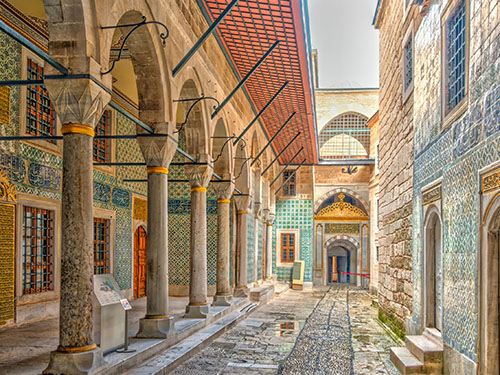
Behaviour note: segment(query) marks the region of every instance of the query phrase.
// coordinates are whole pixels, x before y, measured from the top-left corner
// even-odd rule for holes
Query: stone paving
[[[400,345],[394,342],[377,322],[377,310],[372,305],[372,299],[366,291],[353,288],[335,286],[330,289],[324,287],[311,290],[297,291],[291,290],[275,298],[216,340],[208,347],[170,373],[176,375],[245,374],[327,374],[374,374],[395,375],[399,373],[389,361],[389,347]]]

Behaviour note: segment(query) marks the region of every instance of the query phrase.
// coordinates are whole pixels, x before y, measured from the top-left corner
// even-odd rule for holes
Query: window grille
[[[296,186],[295,182],[296,174],[291,174],[294,172],[291,170],[286,170],[283,174],[283,182],[284,182],[292,175],[292,176],[290,180],[283,186],[284,195],[293,196],[297,195],[296,194]]]
[[[362,158],[368,158],[368,152],[370,144],[370,129],[366,126],[367,118],[361,115],[354,113],[347,113],[337,117],[322,129],[319,135],[320,159],[339,159]]]
[[[465,1],[463,0],[457,4],[456,8],[451,14],[446,23],[446,62],[447,66],[446,89],[446,113],[448,113],[456,107],[462,100],[465,96],[466,90],[466,42],[465,38],[466,34],[466,14]]]
[[[105,163],[110,161],[111,152],[110,141],[109,139],[98,139],[94,138],[93,145],[93,158],[94,162]],[[102,116],[97,124],[95,128],[95,135],[110,135],[111,114],[111,110],[105,110]]]
[[[409,89],[413,81],[413,39],[410,35],[404,47],[404,87],[405,93]]]
[[[281,234],[281,262],[288,263],[294,262],[295,252],[295,234],[283,234],[285,233]]]
[[[54,212],[49,210],[25,206],[23,212],[23,294],[35,294],[53,290],[54,266],[53,252],[54,230]]]
[[[110,220],[101,218],[94,218],[94,274],[106,274],[110,273],[110,245],[109,241],[110,235]]]
[[[55,135],[55,115],[52,103],[49,98],[48,92],[43,85],[39,85],[35,86],[27,86],[27,96],[26,101],[27,105],[26,120],[26,131],[28,134],[44,136],[50,136]],[[43,67],[38,64],[31,59],[27,59],[27,79],[32,80],[38,80],[43,79]],[[55,143],[55,141],[50,141],[51,143]]]

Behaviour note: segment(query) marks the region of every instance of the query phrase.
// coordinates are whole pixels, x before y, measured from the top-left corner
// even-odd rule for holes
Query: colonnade
[[[58,349],[51,353],[50,363],[46,373],[52,374],[67,371],[72,373],[83,366],[99,367],[102,362],[102,353],[93,340],[92,302],[93,280],[93,169],[92,151],[94,129],[110,97],[108,93],[91,81],[80,79],[72,83],[68,80],[61,84],[48,85],[61,123],[64,141],[62,199],[61,293],[60,298],[60,336]],[[140,321],[137,338],[166,338],[175,332],[173,318],[169,316],[168,287],[168,169],[177,149],[175,129],[166,122],[151,125],[155,132],[166,136],[138,137],[138,142],[146,163],[148,200],[147,279],[147,302],[145,315]],[[236,235],[237,268],[234,295],[240,297],[248,297],[247,272],[247,223],[252,204],[252,196],[248,194],[233,195],[235,183],[231,180],[214,183],[217,196],[217,283],[213,306],[231,306],[233,299],[233,293],[230,283],[230,202],[233,197],[237,211]],[[194,163],[185,167],[191,190],[190,286],[189,291],[189,303],[186,308],[185,318],[206,318],[210,310],[207,297],[207,187],[212,178],[213,168],[206,163]],[[267,238],[265,277],[270,278],[272,274],[272,234],[269,223],[265,232]],[[201,155],[198,159],[211,160],[209,155]],[[84,97],[80,101],[70,99]]]

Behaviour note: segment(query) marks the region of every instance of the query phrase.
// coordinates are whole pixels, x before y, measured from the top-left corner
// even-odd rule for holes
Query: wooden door
[[[146,296],[146,233],[145,229],[141,226],[139,226],[134,235],[134,298],[138,298]]]

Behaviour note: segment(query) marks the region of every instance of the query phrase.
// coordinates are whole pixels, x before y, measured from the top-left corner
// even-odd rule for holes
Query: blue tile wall
[[[276,219],[273,228],[273,273],[275,273],[280,281],[291,281],[292,268],[286,267],[276,267],[276,230],[281,229],[300,229],[300,260],[305,260],[305,270],[304,281],[311,282],[312,278],[313,248],[312,244],[313,236],[313,204],[312,200],[289,199],[291,200],[276,200]]]

